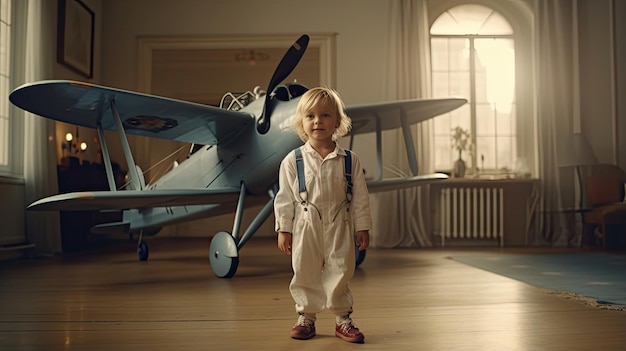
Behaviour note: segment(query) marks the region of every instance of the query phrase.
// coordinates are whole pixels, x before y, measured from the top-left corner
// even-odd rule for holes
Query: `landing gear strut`
[[[217,277],[224,278],[231,278],[236,272],[239,262],[239,257],[238,252],[260,227],[273,211],[274,191],[269,192],[270,198],[263,208],[257,215],[241,237],[239,239],[239,234],[241,222],[243,216],[244,202],[246,194],[246,188],[242,182],[239,199],[236,210],[232,235],[224,231],[216,234],[211,241],[209,251],[209,258],[212,270]]]

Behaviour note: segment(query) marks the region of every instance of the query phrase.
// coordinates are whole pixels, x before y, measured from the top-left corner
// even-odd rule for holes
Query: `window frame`
[[[522,165],[525,177],[536,177],[538,173],[537,132],[535,85],[534,75],[536,71],[534,58],[536,49],[533,36],[534,18],[532,3],[516,2],[493,0],[428,0],[428,7],[429,29],[438,17],[451,8],[462,5],[482,5],[496,11],[508,21],[513,31],[513,37],[515,48],[515,88],[516,144],[517,158],[515,171],[521,170],[516,165]]]
[[[478,117],[477,106],[483,102],[477,102],[476,54],[477,54],[475,43],[476,39],[504,39],[511,40],[515,48],[515,40],[514,35],[483,35],[469,34],[465,35],[455,34],[430,34],[431,49],[432,51],[432,39],[460,39],[467,40],[469,44],[468,72],[469,76],[468,86],[469,94],[468,99],[470,131],[472,148],[467,152],[467,156],[471,159],[467,174],[473,174],[473,171],[480,167],[482,172],[491,173],[497,173],[501,167],[499,167],[497,158],[495,168],[482,169],[482,165],[478,164],[477,135],[477,121]],[[451,147],[450,152],[452,158],[449,163],[451,168],[455,158],[454,151]],[[503,136],[495,130],[493,137],[496,141]],[[515,97],[517,95],[515,90],[514,97],[512,103],[513,108],[516,108],[517,104]],[[517,132],[510,136],[517,142]],[[436,84],[436,77],[431,77],[432,85]],[[516,145],[514,145],[512,152],[516,153]],[[437,73],[432,68],[431,74]],[[498,154],[497,146],[494,154]],[[510,161],[515,164],[515,158]],[[513,163],[509,168],[513,169]],[[516,125],[515,131],[518,130]],[[437,98],[441,96],[433,96]],[[518,85],[515,82],[514,86]],[[433,92],[435,90],[433,85]],[[465,161],[468,161],[466,157]]]
[[[8,94],[22,83],[24,74],[25,67],[26,27],[27,7],[13,0],[6,0],[10,3],[11,15],[10,37],[11,42],[8,48],[9,67],[8,88]],[[24,133],[24,116],[25,112],[14,105],[10,102],[8,97],[4,100],[8,105],[8,139],[0,147],[7,149],[7,164],[0,164],[0,177],[23,179]]]

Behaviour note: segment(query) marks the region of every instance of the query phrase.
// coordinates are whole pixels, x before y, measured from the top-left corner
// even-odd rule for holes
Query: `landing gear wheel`
[[[237,246],[234,239],[230,233],[226,232],[218,232],[211,240],[209,251],[209,259],[212,270],[217,277],[224,278],[229,278],[233,277],[238,267],[239,261]]]
[[[149,249],[147,243],[142,240],[138,243],[137,250],[138,259],[141,261],[147,261],[149,254]]]
[[[368,250],[359,251],[359,247],[355,245],[355,255],[356,267],[357,267],[365,260],[366,252]]]

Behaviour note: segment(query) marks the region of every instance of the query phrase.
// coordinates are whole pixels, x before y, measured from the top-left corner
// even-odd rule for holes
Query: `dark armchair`
[[[606,250],[607,240],[608,233],[622,234],[626,234],[626,204],[625,200],[626,172],[616,165],[605,164],[595,165],[590,167],[586,179],[586,199],[588,210],[583,213],[583,217],[584,233],[594,233],[597,239],[602,240],[603,246]]]

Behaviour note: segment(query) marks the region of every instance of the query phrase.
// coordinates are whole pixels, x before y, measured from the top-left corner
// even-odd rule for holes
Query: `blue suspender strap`
[[[306,186],[304,172],[304,166],[302,152],[300,148],[297,148],[294,150],[296,162],[297,177],[298,176],[299,191],[301,195],[301,199],[302,197],[302,193],[305,193],[305,197],[302,201],[306,201]]]
[[[346,193],[348,202],[351,202],[352,198],[352,189],[353,185],[352,180],[352,167],[351,154],[350,150],[345,150],[346,154],[345,159],[344,171],[347,185],[346,186]]]
[[[299,192],[302,200],[307,201],[308,195],[306,189],[306,185],[304,173],[304,164],[303,159],[302,152],[300,148],[296,148],[294,151],[296,163],[296,167],[298,180]],[[352,179],[352,162],[351,153],[349,150],[345,150],[346,154],[344,161],[344,170],[346,182],[346,196],[349,203],[352,199],[352,190],[353,186]],[[304,192],[304,198],[302,195]]]

